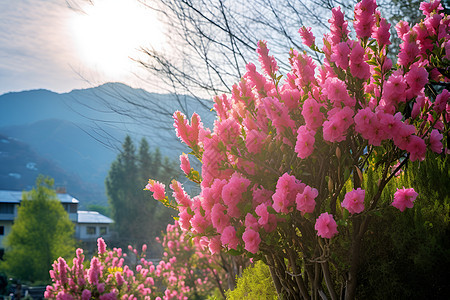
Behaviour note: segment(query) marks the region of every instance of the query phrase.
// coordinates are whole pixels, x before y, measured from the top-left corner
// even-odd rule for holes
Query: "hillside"
[[[29,181],[28,177],[35,173],[30,170],[24,170],[22,156],[26,156],[29,151],[34,152],[40,159],[45,160],[51,165],[62,170],[61,174],[53,171],[56,182],[69,185],[68,174],[77,179],[72,180],[72,189],[76,181],[79,185],[90,186],[93,196],[79,199],[106,204],[106,197],[104,191],[104,181],[111,163],[117,155],[125,135],[130,134],[137,144],[141,137],[146,137],[152,149],[159,147],[164,155],[177,159],[180,151],[187,151],[175,136],[172,115],[175,110],[179,110],[189,115],[197,111],[208,126],[212,126],[213,116],[210,110],[212,106],[212,101],[200,101],[188,96],[155,94],[139,89],[135,89],[119,83],[110,83],[97,87],[60,94],[45,90],[38,90],[10,93],[0,95],[0,133],[4,140],[13,141],[14,147],[29,147],[27,152],[24,148],[10,161],[1,168],[0,185],[4,188],[14,184],[9,173],[21,172],[21,183],[16,185],[23,189],[24,184],[32,185],[35,180]],[[50,171],[51,167],[38,169]],[[72,193],[71,189],[67,186],[68,193]]]

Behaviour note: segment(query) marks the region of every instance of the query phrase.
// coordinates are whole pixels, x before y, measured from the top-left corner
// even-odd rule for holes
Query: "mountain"
[[[207,127],[212,126],[214,117],[211,111],[212,101],[199,100],[189,96],[181,95],[150,93],[141,89],[134,89],[121,83],[108,83],[98,87],[72,91],[68,93],[59,94],[46,90],[37,90],[9,93],[0,95],[0,132],[3,140],[13,144],[14,148],[1,148],[2,153],[8,153],[9,160],[15,148],[21,149],[21,155],[14,155],[14,159],[6,164],[0,157],[0,186],[5,189],[12,183],[10,173],[21,174],[21,187],[35,184],[33,180],[27,178],[35,173],[23,169],[24,160],[20,158],[27,155],[35,160],[46,161],[48,166],[38,168],[39,172],[51,169],[50,165],[61,172],[54,172],[55,182],[66,182],[68,192],[80,198],[80,202],[85,201],[106,204],[104,181],[111,163],[119,153],[121,144],[126,134],[132,136],[137,145],[140,138],[146,137],[152,149],[159,147],[164,155],[177,159],[180,152],[188,150],[175,137],[172,115],[174,111],[179,110],[190,116],[195,111],[199,114]],[[93,196],[87,197],[80,187],[75,188],[75,184],[90,186]],[[83,198],[71,192],[73,188],[79,190]],[[33,151],[36,157],[30,156]],[[68,181],[69,176],[74,180]]]
[[[39,174],[44,174],[55,179],[55,187],[65,187],[73,197],[85,200],[80,204],[104,204],[104,193],[101,186],[83,181],[78,175],[70,173],[60,167],[52,161],[41,156],[28,145],[17,140],[0,134],[0,189],[9,190],[29,190],[34,186],[36,178]]]

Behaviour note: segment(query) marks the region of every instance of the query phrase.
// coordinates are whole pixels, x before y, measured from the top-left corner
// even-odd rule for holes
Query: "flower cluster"
[[[107,250],[106,245],[102,238],[98,238],[98,255],[93,257],[86,268],[82,249],[78,249],[71,268],[64,259],[60,257],[53,265],[53,270],[49,271],[54,284],[47,286],[44,298],[65,300],[78,299],[86,300],[93,299],[107,300],[112,299],[154,299],[158,300],[185,299],[192,297],[206,297],[215,288],[222,288],[222,282],[226,277],[225,272],[219,267],[216,256],[209,255],[209,251],[204,251],[202,247],[198,241],[192,244],[184,233],[182,233],[177,223],[168,226],[162,244],[165,250],[163,259],[157,264],[146,259],[147,246],[143,245],[141,255],[129,245],[130,257],[136,257],[136,261],[133,265],[124,263],[128,255],[119,248],[115,248],[111,251]]]
[[[182,141],[192,148],[193,154],[202,162],[200,195],[191,198],[184,192],[180,183],[174,181],[171,186],[179,211],[179,221],[183,229],[203,238],[213,253],[221,248],[256,253],[262,249],[264,237],[270,236],[282,224],[313,225],[319,236],[329,239],[338,234],[335,218],[343,216],[343,208],[351,214],[359,214],[376,207],[378,199],[368,199],[361,185],[367,165],[374,161],[380,162],[376,166],[386,170],[397,164],[403,165],[408,160],[424,160],[427,149],[439,153],[443,151],[442,140],[448,129],[450,93],[445,89],[434,89],[432,83],[448,83],[448,60],[450,56],[449,25],[450,19],[441,12],[442,6],[436,0],[420,5],[426,19],[411,28],[406,22],[399,23],[396,28],[402,41],[396,66],[387,55],[390,42],[389,23],[381,17],[374,0],[363,0],[356,5],[354,26],[356,38],[352,39],[342,11],[338,8],[332,10],[332,17],[329,21],[331,32],[323,38],[323,49],[319,50],[310,28],[303,28],[299,31],[306,46],[324,53],[324,64],[320,67],[306,54],[291,50],[289,60],[291,68],[284,81],[276,74],[278,67],[274,58],[270,56],[266,41],[258,42],[258,51],[262,74],[250,63],[241,81],[233,87],[231,96],[225,95],[215,97],[216,119],[213,130],[204,129],[199,116],[194,114],[190,121],[179,111],[174,113],[175,126]],[[402,210],[411,206],[417,194],[410,190],[397,192],[392,205]],[[341,204],[338,197],[349,179],[355,188],[347,192]],[[182,156],[182,168],[188,176],[193,172],[187,164],[187,157]],[[381,190],[392,177],[386,171],[380,185]],[[153,185],[149,190],[161,190]]]

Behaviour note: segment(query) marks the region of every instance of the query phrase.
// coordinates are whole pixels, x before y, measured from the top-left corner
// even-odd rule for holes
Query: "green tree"
[[[35,188],[29,192],[24,192],[21,204],[18,210],[18,214],[10,233],[6,238],[6,244],[7,248],[2,266],[7,273],[19,279],[32,282],[37,281],[49,281],[49,271],[54,261],[59,257],[72,255],[75,249],[75,241],[73,237],[74,231],[74,226],[59,200],[53,188],[53,179],[45,178],[41,175],[37,179]]]
[[[112,164],[106,182],[106,188],[113,218],[115,222],[115,228],[119,235],[118,246],[124,247],[130,244],[137,246],[144,243],[151,244],[156,236],[162,231],[171,220],[172,211],[164,206],[160,203],[151,199],[148,193],[143,190],[149,178],[155,178],[160,181],[168,184],[170,179],[178,176],[178,172],[175,167],[175,163],[166,157],[163,158],[158,148],[151,152],[149,144],[145,138],[141,140],[137,151],[130,136],[127,136],[122,146],[122,150]]]

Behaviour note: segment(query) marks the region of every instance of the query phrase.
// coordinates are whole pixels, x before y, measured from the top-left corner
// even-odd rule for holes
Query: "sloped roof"
[[[113,220],[95,211],[78,211],[78,223],[93,224],[110,224],[114,222]]]
[[[22,199],[22,191],[1,190],[0,191],[0,202],[3,203],[20,203]],[[76,204],[80,202],[77,199],[66,193],[64,194],[57,194],[58,199],[63,203],[72,203]]]

